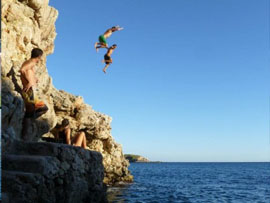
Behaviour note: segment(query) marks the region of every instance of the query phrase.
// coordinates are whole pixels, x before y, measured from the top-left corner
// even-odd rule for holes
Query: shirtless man
[[[106,65],[103,69],[103,72],[106,73],[106,70],[108,67],[112,62],[111,54],[112,54],[114,50],[117,46],[116,44],[112,45],[111,47],[109,47],[107,52],[104,56],[104,60],[101,61],[106,63]]]
[[[22,94],[23,99],[24,99],[26,111],[25,114],[25,118],[37,118],[47,112],[48,108],[44,103],[44,102],[37,100],[34,96],[34,88],[37,84],[38,80],[35,75],[35,65],[40,61],[43,54],[42,50],[38,48],[34,48],[31,53],[31,58],[23,63],[21,69],[20,68],[21,75],[21,79],[23,87]]]
[[[123,28],[119,26],[113,26],[113,27],[107,30],[106,31],[103,35],[100,35],[98,39],[99,41],[100,42],[96,42],[95,45],[96,50],[98,53],[98,49],[101,48],[108,48],[108,45],[106,39],[111,36],[111,35],[113,32],[122,30]],[[100,46],[97,46],[98,45]]]

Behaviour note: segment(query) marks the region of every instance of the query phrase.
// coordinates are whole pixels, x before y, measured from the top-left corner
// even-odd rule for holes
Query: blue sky
[[[176,0],[164,1],[144,0],[84,1],[50,1],[50,5],[59,11],[56,27],[55,53],[47,57],[47,66],[55,87],[83,97],[86,103],[90,104],[94,110],[112,116],[112,135],[118,143],[122,144],[124,153],[140,154],[152,160],[169,161],[270,161],[269,110],[269,0]],[[99,35],[104,33],[106,29],[115,25],[123,26],[124,30],[115,33],[107,40],[109,45],[118,44],[117,48],[112,55],[114,62],[108,69],[106,75],[101,71],[104,66],[101,62],[106,49],[100,49],[98,54],[93,47]]]

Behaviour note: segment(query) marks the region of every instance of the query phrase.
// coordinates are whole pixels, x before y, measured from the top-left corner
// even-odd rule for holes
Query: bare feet
[[[116,27],[118,31],[125,29],[124,28],[119,26],[118,24],[117,26],[114,27]]]
[[[96,52],[98,52],[97,44],[98,44],[96,41],[95,46]]]
[[[103,71],[106,75],[106,70],[104,69],[103,70]]]

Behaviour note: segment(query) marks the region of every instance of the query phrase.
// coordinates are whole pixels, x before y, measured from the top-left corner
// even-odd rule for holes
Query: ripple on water
[[[109,202],[151,202],[164,203],[168,202],[193,203],[204,203],[215,202],[220,203],[225,202],[240,203],[238,202],[252,203],[261,202],[266,203],[270,202],[270,190],[269,186],[270,174],[270,163],[162,163],[158,164],[144,163],[137,164],[135,163],[130,166],[131,173],[134,175],[134,183],[122,188],[113,189],[109,190],[110,195]]]

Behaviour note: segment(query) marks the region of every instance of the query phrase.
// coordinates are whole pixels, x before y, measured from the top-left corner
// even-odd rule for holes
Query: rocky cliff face
[[[103,163],[105,170],[105,175],[104,182],[107,184],[114,184],[120,182],[132,182],[132,177],[128,170],[129,162],[125,158],[123,154],[121,145],[115,142],[110,132],[111,130],[110,124],[112,120],[112,118],[104,114],[94,111],[91,106],[84,103],[82,97],[78,96],[75,96],[61,90],[59,92],[58,90],[53,92],[52,96],[54,109],[58,124],[65,118],[69,119],[71,128],[72,130],[71,134],[76,134],[77,129],[85,129],[88,147],[92,150],[100,152],[103,156]],[[45,136],[52,136],[54,132],[50,132]]]
[[[20,92],[22,85],[20,79],[19,69],[24,61],[30,58],[31,50],[36,47],[41,48],[44,52],[45,58],[38,64],[36,73],[39,80],[38,87],[38,97],[45,102],[49,109],[49,111],[37,120],[33,120],[29,127],[26,138],[29,141],[38,141],[43,136],[52,136],[53,128],[65,118],[69,118],[73,134],[80,129],[86,129],[87,144],[90,149],[100,152],[103,157],[103,163],[105,171],[104,183],[111,184],[123,181],[132,181],[132,177],[127,168],[129,164],[123,155],[121,145],[116,143],[110,133],[111,129],[110,125],[112,118],[99,112],[95,112],[90,105],[85,104],[82,97],[72,95],[66,92],[57,90],[52,83],[52,79],[48,74],[46,67],[46,56],[54,52],[54,40],[56,36],[55,24],[58,14],[57,10],[48,5],[48,0],[2,0],[2,53],[1,57],[2,63],[2,68],[1,72],[2,80],[2,144],[3,152],[8,153],[7,149],[11,146],[13,140],[21,140],[22,125],[24,114],[24,103],[21,97]]]

